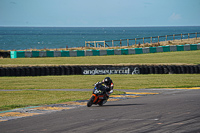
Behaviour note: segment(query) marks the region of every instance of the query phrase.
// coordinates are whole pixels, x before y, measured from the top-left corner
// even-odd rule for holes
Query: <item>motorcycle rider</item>
[[[102,82],[104,84],[106,88],[106,92],[109,92],[110,94],[113,93],[114,84],[113,83],[110,77],[106,77]]]
[[[114,86],[113,82],[110,77],[106,77],[102,82],[98,82],[94,85],[103,84],[104,84],[105,88],[106,89],[101,89],[101,92],[102,90],[105,95],[107,93],[108,96],[113,93],[113,90]],[[109,97],[105,97],[106,101],[108,98]]]

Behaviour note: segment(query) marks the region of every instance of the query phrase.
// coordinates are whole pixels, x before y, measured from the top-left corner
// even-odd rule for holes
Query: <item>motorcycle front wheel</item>
[[[91,107],[95,98],[93,95],[89,100],[87,104],[87,107]]]

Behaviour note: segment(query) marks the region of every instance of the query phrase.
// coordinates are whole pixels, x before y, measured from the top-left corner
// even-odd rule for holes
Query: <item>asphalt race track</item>
[[[72,133],[70,132],[79,133],[107,132],[110,133],[144,133],[148,132],[157,133],[180,133],[185,132],[196,133],[200,133],[200,89],[143,89],[141,90],[136,90],[139,92],[147,92],[160,93],[155,95],[144,95],[140,97],[134,98],[129,98],[117,101],[108,101],[104,106],[100,107],[95,105],[89,108],[90,107],[83,106],[72,109],[65,110],[48,113],[15,119],[6,121],[0,122],[0,133],[14,132],[21,133],[37,133],[41,132],[56,133]],[[131,91],[137,91],[135,90],[128,90]]]

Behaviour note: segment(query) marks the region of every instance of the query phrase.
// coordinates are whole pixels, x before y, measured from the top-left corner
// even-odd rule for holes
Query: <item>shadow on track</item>
[[[137,105],[144,105],[144,104],[113,104],[113,105],[103,105],[103,106],[96,106],[96,107],[110,107],[110,106],[137,106]],[[94,107],[95,107],[95,106]]]

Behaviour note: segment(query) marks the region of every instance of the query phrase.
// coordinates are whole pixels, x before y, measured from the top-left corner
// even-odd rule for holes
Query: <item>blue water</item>
[[[111,46],[112,44],[110,40],[129,39],[134,39],[129,41],[130,46],[135,44],[134,38],[150,37],[165,36],[165,35],[182,34],[200,32],[200,27],[200,26],[191,27],[187,26],[185,27],[0,27],[0,49],[5,50],[15,50],[35,48],[39,49],[48,48],[66,48],[66,46],[70,48],[75,47],[85,47],[85,41],[101,41],[106,40],[108,45]],[[119,46],[120,42],[118,41],[114,41],[115,46]],[[142,43],[142,39],[138,39],[136,43]],[[164,41],[166,37],[162,37],[158,40]],[[126,41],[122,41],[122,45],[127,45]],[[153,38],[153,42],[157,42],[157,38]],[[183,39],[189,37],[184,34]],[[180,35],[174,38],[176,39],[180,39]],[[149,42],[150,40],[146,38],[145,42]],[[167,38],[172,41],[172,36]],[[191,37],[195,37],[195,34],[189,36]],[[198,35],[200,38],[200,33]]]

